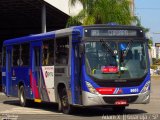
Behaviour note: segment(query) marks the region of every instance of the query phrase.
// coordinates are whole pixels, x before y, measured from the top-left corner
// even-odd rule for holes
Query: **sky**
[[[157,43],[158,41],[160,44],[160,4],[160,0],[135,0],[135,15],[139,17],[141,21],[141,24],[145,27],[150,29],[149,36],[152,37],[153,41]],[[159,33],[159,34],[153,34],[155,33]]]

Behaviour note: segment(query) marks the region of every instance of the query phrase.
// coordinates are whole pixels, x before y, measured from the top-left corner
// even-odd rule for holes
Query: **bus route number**
[[[133,88],[135,89],[130,89],[130,92],[133,93],[139,92],[139,89],[137,88]]]

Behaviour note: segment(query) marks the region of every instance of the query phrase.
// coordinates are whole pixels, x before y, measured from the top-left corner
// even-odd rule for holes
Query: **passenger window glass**
[[[12,65],[15,66],[19,66],[21,64],[20,55],[20,45],[16,45],[14,46],[13,47],[13,55],[12,59],[13,61]]]
[[[29,50],[30,46],[29,48],[29,43],[27,44],[22,44],[21,47],[21,65],[26,66],[30,65],[29,64],[29,62],[30,54],[29,56],[30,52],[30,48]]]
[[[54,65],[54,40],[52,39],[50,40],[45,40],[43,43],[43,63],[42,61],[43,66],[50,66]]]
[[[56,65],[67,65],[68,64],[69,56],[69,37],[65,37],[61,38],[57,38],[56,41]]]
[[[2,61],[3,61],[2,65],[5,66],[6,66],[6,48],[4,46],[3,49],[2,53],[3,55],[2,54],[3,58]]]

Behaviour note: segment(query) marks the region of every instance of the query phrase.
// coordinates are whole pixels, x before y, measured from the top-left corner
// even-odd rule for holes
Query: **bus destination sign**
[[[114,29],[85,29],[84,33],[86,37],[142,37],[143,35],[143,31],[141,30],[129,30],[131,29],[127,30],[119,29],[118,30]]]
[[[134,30],[91,30],[91,36],[137,36],[137,32]]]

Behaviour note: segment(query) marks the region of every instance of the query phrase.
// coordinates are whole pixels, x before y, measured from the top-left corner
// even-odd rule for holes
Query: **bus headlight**
[[[150,84],[152,82],[148,81],[144,86],[142,90],[141,89],[141,93],[145,93],[146,92],[149,90]]]
[[[94,87],[88,82],[86,80],[86,85],[89,91],[93,94],[98,94],[98,93]]]

